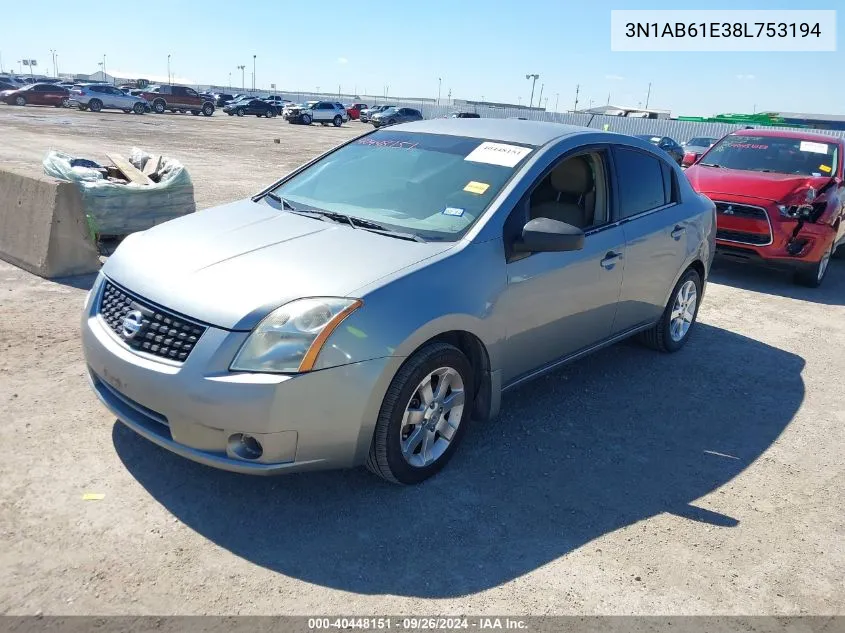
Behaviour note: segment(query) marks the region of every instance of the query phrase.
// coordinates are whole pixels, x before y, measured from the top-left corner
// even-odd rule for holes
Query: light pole
[[[437,105],[439,106],[440,101],[442,78],[438,77],[438,88]]]
[[[167,54],[167,68],[168,82],[168,86],[171,82],[171,67],[170,69],[171,54]]]
[[[576,91],[574,109],[573,107],[573,112],[577,112],[578,106],[578,98],[580,87],[580,85],[576,85]]]
[[[241,70],[242,74],[242,90],[245,90],[245,84],[244,73],[245,65],[238,65],[237,68]]]
[[[645,108],[648,109],[648,106],[650,97],[651,85],[651,81],[648,85],[648,91],[646,100],[645,104]]]
[[[106,54],[103,54],[103,63],[102,61],[103,75],[104,75],[103,79],[104,83],[106,80]]]
[[[556,93],[555,110],[556,113],[558,111],[559,93]]]
[[[252,90],[255,91],[256,85],[255,77],[256,71],[256,59],[257,55],[253,54],[253,63],[254,61],[253,68],[253,79]]]
[[[536,82],[536,80],[540,78],[539,74],[526,74],[526,79],[532,80],[531,99],[530,98],[529,108],[531,108],[533,101],[533,97],[534,89]]]
[[[54,49],[50,49],[53,65],[53,75],[54,77],[58,77],[58,75],[56,67],[56,52]]]
[[[544,89],[544,84],[541,84],[541,90],[540,94],[538,98],[538,107],[541,107],[543,91]]]
[[[230,91],[231,89],[231,72],[229,72],[228,75],[228,83],[227,87]]]

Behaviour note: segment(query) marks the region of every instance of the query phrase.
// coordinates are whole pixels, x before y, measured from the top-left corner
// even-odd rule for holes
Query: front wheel
[[[144,105],[145,104],[139,103],[134,104],[133,109],[134,113],[138,115],[144,114],[145,110]]]
[[[440,342],[427,345],[410,357],[395,375],[384,398],[377,421],[366,466],[373,473],[393,483],[402,484],[417,484],[434,475],[446,465],[462,439],[469,421],[473,398],[473,370],[466,356],[454,346]]]
[[[98,99],[90,100],[88,105],[89,109],[93,112],[101,112],[103,103]]]
[[[69,103],[69,99],[68,97],[64,97],[63,99],[62,97],[60,104],[56,107],[61,107],[65,108],[68,107]]]
[[[301,121],[303,125],[310,125],[312,121],[311,116],[307,114],[303,114],[301,118]]]
[[[819,287],[823,281],[829,268],[829,264],[834,248],[833,242],[818,262],[804,269],[796,271],[794,275],[794,283],[811,288]]]
[[[203,115],[208,117],[213,115],[214,111],[214,106],[210,103],[205,103],[202,109],[202,113]]]
[[[238,108],[236,111],[236,115],[239,117],[243,117],[245,113],[243,108]]]
[[[342,117],[340,115],[336,115],[333,120],[333,123],[335,127],[339,127],[342,125],[343,121]]]
[[[14,101],[16,105],[21,106],[25,106],[27,102],[25,97],[21,96],[17,96]]]
[[[162,101],[157,101],[153,103],[153,111],[158,114],[164,114],[166,110],[165,103]]]
[[[690,331],[695,323],[702,293],[702,281],[697,271],[693,269],[688,269],[678,282],[672,292],[668,303],[659,321],[651,328],[640,334],[640,340],[647,346],[653,349],[664,352],[674,352],[680,350],[688,340]]]
[[[88,108],[88,106],[86,105],[80,104],[77,106],[80,111],[86,111]]]

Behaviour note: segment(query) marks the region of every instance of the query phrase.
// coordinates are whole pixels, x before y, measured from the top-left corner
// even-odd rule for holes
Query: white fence
[[[438,104],[432,99],[393,99],[389,97],[361,96],[338,94],[295,93],[282,91],[272,91],[272,93],[298,103],[310,100],[331,100],[345,103],[360,102],[372,105],[387,103],[419,109],[426,119],[441,117],[455,111],[477,112],[482,118],[525,118],[530,120],[554,122],[600,129],[630,135],[644,134],[666,136],[682,142],[694,137],[712,137],[719,138],[735,130],[744,128],[750,125],[695,122],[666,119],[649,119],[585,114],[548,112],[539,108],[517,107],[498,107],[460,103],[454,105]],[[845,130],[817,130],[802,128],[777,128],[815,133],[845,138]],[[268,95],[267,91],[242,91],[235,88],[229,89],[217,86],[199,87],[214,92],[224,92]]]

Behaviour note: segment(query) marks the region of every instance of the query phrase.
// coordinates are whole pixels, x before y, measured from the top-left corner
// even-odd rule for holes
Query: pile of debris
[[[105,154],[110,164],[105,166],[96,161],[56,151],[49,152],[43,162],[45,174],[62,180],[74,182],[80,188],[90,234],[102,254],[108,255],[126,235],[148,229],[158,224],[196,211],[192,181],[181,162],[159,155],[155,156],[134,147],[128,157],[115,154]]]

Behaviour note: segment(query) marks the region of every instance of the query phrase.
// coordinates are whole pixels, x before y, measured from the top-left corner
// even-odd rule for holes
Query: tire
[[[835,246],[832,242],[830,246],[819,261],[812,265],[798,270],[794,274],[794,283],[803,286],[811,288],[816,288],[820,286],[826,276],[829,269],[829,263]]]
[[[273,111],[268,109],[265,113],[264,117],[265,116],[267,118],[271,118],[273,115]]]
[[[277,112],[275,110],[271,110],[270,113],[270,118],[274,118],[277,116]]]
[[[69,98],[67,97],[63,97],[60,103],[57,107],[67,108],[69,103]]]
[[[139,102],[134,104],[133,109],[134,113],[139,115],[144,114],[145,110],[144,104],[143,104]]]
[[[162,100],[155,100],[152,106],[154,112],[158,114],[164,114],[166,110],[166,103]]]
[[[396,124],[396,120],[391,118],[392,119],[388,120],[388,125],[394,125]]]
[[[187,112],[187,110],[185,109],[181,109],[178,111],[182,114],[188,113]]]
[[[420,483],[439,472],[451,458],[461,441],[468,425],[472,409],[473,370],[468,360],[460,350],[449,344],[437,342],[423,347],[405,362],[394,377],[384,397],[377,421],[366,466],[373,473],[392,483],[407,485]],[[439,372],[450,372],[453,385],[462,384],[463,404],[454,404],[452,409],[427,408],[418,389],[426,380],[436,396],[441,377],[436,385],[431,377]],[[429,416],[434,412],[434,418],[420,418],[419,424],[403,429],[406,410],[412,406],[420,409],[420,415]],[[431,462],[425,463],[425,445],[434,452]],[[440,428],[449,429],[452,435],[449,441],[440,432]],[[413,445],[414,431],[419,431],[417,445]],[[408,458],[403,453],[404,441],[411,441],[406,445]],[[451,420],[457,411],[457,420]],[[456,392],[450,391],[449,396]]]
[[[342,117],[340,115],[336,115],[333,120],[333,124],[335,127],[339,127],[342,125],[343,121]]]
[[[18,96],[14,98],[15,105],[21,106],[25,106],[27,102],[25,97],[23,96]]]
[[[238,108],[236,111],[236,115],[239,117],[243,117],[245,113],[243,108]]]
[[[641,342],[648,347],[666,353],[678,351],[685,345],[695,324],[702,294],[702,281],[697,271],[690,267],[681,277],[673,289],[668,302],[658,322],[651,328],[643,332],[639,336]],[[695,293],[691,316],[688,320],[684,319],[687,323],[686,329],[680,332],[673,327],[672,314],[678,302],[689,304],[688,300],[683,300],[681,296],[682,290],[690,288],[689,282],[693,284]]]
[[[202,113],[198,110],[190,110],[191,114],[195,116],[198,116]]]
[[[230,116],[234,116],[235,115],[231,112],[226,113]]]
[[[88,108],[93,112],[101,112],[103,103],[98,99],[91,99],[88,104]]]
[[[202,110],[202,114],[205,116],[209,117],[213,115],[215,110],[213,104],[209,103],[205,103],[203,106]]]
[[[87,105],[79,104],[77,106],[80,111],[86,111],[88,110],[88,106]]]
[[[312,121],[311,116],[307,114],[303,114],[301,117],[301,123],[304,125],[310,125]]]

